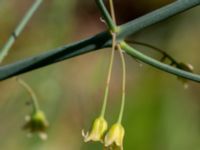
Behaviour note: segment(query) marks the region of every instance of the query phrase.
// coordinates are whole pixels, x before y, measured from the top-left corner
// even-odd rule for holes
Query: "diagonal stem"
[[[170,55],[161,49],[150,44],[145,43],[131,40],[125,40],[127,43],[139,45],[147,47],[152,49],[153,50],[154,50],[158,52],[163,55],[163,58],[168,58],[171,62],[171,63],[176,65],[177,67],[179,65],[178,61],[175,60],[177,59],[175,59]]]
[[[156,68],[164,71],[175,75],[180,77],[188,79],[192,79],[192,80],[200,83],[200,76],[186,71],[184,71],[180,69],[178,69],[169,65],[162,63],[148,56],[147,56],[140,52],[135,49],[127,44],[128,43],[122,42],[121,43],[121,48],[130,55],[139,60]]]
[[[104,4],[103,0],[96,0],[96,2],[100,10],[103,17],[103,18],[108,26],[109,30],[113,31],[111,32],[116,32],[117,30],[117,28],[114,22],[113,21],[113,20],[110,15]]]
[[[168,18],[178,14],[191,8],[199,5],[200,4],[200,0],[176,0],[176,1],[159,9],[158,9],[143,16],[131,21],[120,26],[120,29],[119,34],[117,38],[123,40],[124,38],[129,36],[136,32],[141,30],[151,25],[163,21],[161,20],[165,20]]]
[[[37,10],[42,2],[42,0],[35,0],[35,2],[33,3],[31,7],[27,12],[16,28],[10,36],[9,38],[3,47],[0,51],[0,63],[2,63],[2,62],[7,55],[10,49],[16,40],[17,38],[21,33],[33,15]]]

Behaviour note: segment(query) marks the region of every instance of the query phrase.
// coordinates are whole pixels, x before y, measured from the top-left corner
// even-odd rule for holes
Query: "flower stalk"
[[[113,41],[111,53],[109,66],[107,79],[105,91],[104,96],[103,103],[101,111],[101,116],[104,117],[105,115],[106,108],[108,99],[109,91],[109,89],[111,78],[113,65],[115,52],[115,46],[116,36],[113,32],[113,38],[112,42]]]
[[[40,110],[39,107],[39,105],[37,97],[35,93],[28,83],[27,83],[19,77],[17,77],[15,78],[18,83],[27,91],[31,98],[32,102],[31,105],[32,103],[33,111],[34,113]]]
[[[103,103],[101,111],[101,117],[104,117],[105,115],[106,107],[108,99],[109,89],[111,78],[113,65],[115,52],[116,44],[116,32],[112,30],[113,29],[109,26],[109,22],[108,20],[110,19],[107,19],[106,22],[108,25],[110,32],[111,30],[112,38],[112,48],[111,53],[109,66],[107,79],[105,91],[104,96]],[[113,0],[109,0],[110,9],[112,18],[111,17],[112,22],[114,25],[115,27],[116,25],[115,11],[114,9]],[[108,13],[107,18],[110,18],[110,16],[108,12],[107,9],[102,12],[102,14],[106,14]],[[104,1],[101,0],[97,0],[102,2]],[[99,6],[102,7],[104,6]],[[101,9],[103,10],[103,8]]]
[[[123,116],[125,104],[126,89],[126,64],[124,56],[123,51],[120,46],[119,44],[117,47],[119,52],[122,64],[122,94],[121,105],[118,121],[118,123],[121,123]]]

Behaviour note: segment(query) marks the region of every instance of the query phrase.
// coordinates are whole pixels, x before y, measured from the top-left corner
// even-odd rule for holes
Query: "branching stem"
[[[108,26],[108,29],[112,31],[112,32],[116,32],[117,30],[117,28],[114,22],[113,21],[113,20],[105,6],[103,0],[96,0],[96,2],[100,10],[103,17],[103,18]]]
[[[67,59],[86,53],[104,48],[112,46],[112,40],[109,31],[105,31],[86,39],[70,44],[55,49],[23,60],[18,61],[18,62],[0,67],[0,80],[4,80],[10,77],[18,75],[39,68],[61,61]],[[119,27],[120,29],[117,35],[117,41],[122,41],[130,35],[135,33],[149,26],[159,22],[175,15],[182,12],[199,5],[200,4],[200,0],[178,0],[174,2],[157,10],[147,14],[134,20],[120,26]],[[154,59],[148,57],[148,63],[155,67],[159,69],[167,72],[193,81],[200,82],[200,76],[196,74],[190,73],[187,72],[159,62]],[[134,54],[139,54],[135,49]],[[129,51],[129,53],[133,55],[133,51]],[[139,55],[135,55],[136,58]],[[100,2],[100,0],[97,1]]]
[[[130,55],[139,60],[156,68],[164,71],[178,76],[186,79],[192,79],[193,81],[200,82],[200,76],[183,70],[176,68],[166,64],[160,62],[138,51],[126,43],[125,42],[121,42],[120,44],[122,49]]]

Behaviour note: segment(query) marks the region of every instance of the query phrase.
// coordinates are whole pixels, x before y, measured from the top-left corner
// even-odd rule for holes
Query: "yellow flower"
[[[105,142],[104,140],[105,147],[111,147],[116,146],[120,148],[122,150],[123,148],[123,141],[125,133],[124,127],[119,123],[117,123],[113,125],[112,126],[109,131],[105,137]]]
[[[104,134],[107,129],[107,124],[106,120],[102,117],[100,117],[96,119],[93,124],[91,132],[89,134],[88,131],[85,135],[84,131],[82,131],[82,135],[84,138],[84,142],[93,141],[102,141],[103,137]]]
[[[47,121],[45,116],[43,112],[41,111],[37,111],[35,112],[30,116],[27,117],[26,120],[27,121],[25,125],[24,124],[23,129],[25,129],[26,131],[26,129],[30,131],[30,136],[33,133],[38,133],[39,137],[43,140],[46,140],[47,138],[46,129],[48,126],[48,121]]]

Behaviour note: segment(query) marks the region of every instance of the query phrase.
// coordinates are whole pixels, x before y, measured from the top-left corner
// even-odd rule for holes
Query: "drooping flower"
[[[82,135],[84,138],[84,142],[94,141],[98,141],[102,142],[103,140],[103,136],[108,127],[106,120],[102,117],[100,117],[96,119],[95,120],[92,127],[91,131],[89,134],[88,131],[85,135],[84,131],[82,131]]]
[[[115,146],[113,147],[117,146],[119,148],[121,149],[119,150],[123,150],[123,141],[125,133],[124,127],[119,123],[117,123],[113,125],[112,126],[106,135],[105,138],[104,143],[106,148],[107,147],[111,147]]]
[[[30,133],[28,134],[32,135],[34,133],[38,133],[39,137],[43,140],[46,140],[47,138],[46,130],[48,126],[48,122],[46,118],[44,113],[41,111],[37,111],[35,112],[30,116],[27,117],[26,120],[27,121],[25,125],[24,124],[23,129],[28,130],[29,130]]]

